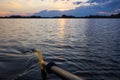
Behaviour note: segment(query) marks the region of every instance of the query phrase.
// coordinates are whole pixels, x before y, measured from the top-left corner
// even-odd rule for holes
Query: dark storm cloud
[[[109,1],[109,2],[98,6],[101,11],[103,10],[104,11],[109,12],[113,12],[118,9],[120,9],[120,0],[113,0]]]
[[[120,8],[120,0],[90,0],[86,3],[96,3],[94,2],[98,3],[99,7],[104,7],[104,9],[109,11],[111,7],[111,11],[112,9],[116,9]],[[96,7],[98,7],[97,5]]]
[[[78,8],[70,10],[62,11],[54,10],[50,11],[44,10],[45,11],[40,11],[40,12],[35,14],[35,15],[40,16],[44,16],[45,17],[46,16],[51,17],[56,16],[60,16],[64,14],[67,15],[71,15],[79,17],[82,16],[92,15],[96,15],[98,10],[96,10],[92,7],[78,7]]]
[[[93,8],[97,11],[99,12],[97,13],[103,12],[107,15],[108,13],[108,15],[116,13],[116,14],[119,13],[120,13],[119,11],[120,7],[120,0],[90,0],[86,3],[97,3],[97,5],[94,5]]]
[[[105,5],[106,7],[115,8],[120,8],[120,0],[111,0],[110,3],[109,3]]]
[[[64,14],[69,15],[77,16],[81,16],[96,15],[107,15],[116,14],[120,13],[120,0],[89,0],[89,1],[85,3],[84,1],[84,4],[88,4],[90,5],[77,7],[75,9],[63,11],[56,10],[46,11],[42,11],[38,13],[36,13],[36,15],[45,16],[52,16],[50,17],[55,16],[60,16]],[[77,5],[81,5],[82,3],[78,1],[73,3],[73,4]],[[93,5],[93,3],[96,3],[96,5]]]

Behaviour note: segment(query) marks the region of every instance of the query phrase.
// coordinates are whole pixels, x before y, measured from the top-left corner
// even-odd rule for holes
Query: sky
[[[0,0],[0,16],[4,16],[17,15],[28,16],[32,15],[41,16],[47,17],[60,16],[64,14],[67,15],[71,15],[80,17],[80,16],[97,15],[107,15],[116,14],[120,13],[120,0]]]

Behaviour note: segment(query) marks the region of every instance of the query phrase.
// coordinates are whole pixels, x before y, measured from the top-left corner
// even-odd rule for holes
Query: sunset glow
[[[60,32],[59,37],[62,39],[66,38],[65,37],[65,30],[66,20],[64,19],[60,19],[59,22],[59,26],[60,24],[59,29]]]
[[[120,12],[120,6],[119,7],[120,0],[0,0],[0,16],[18,15],[36,15],[37,12],[39,16],[43,13],[40,13],[45,10],[50,11],[51,11],[55,10],[59,12],[59,11],[63,11],[69,15],[81,15],[81,16],[83,15],[98,14],[102,12],[107,13],[118,13]],[[54,12],[50,13],[55,15],[55,13]],[[115,12],[117,10],[119,10],[119,11]],[[83,12],[84,10],[84,14]],[[49,12],[48,13],[49,15]],[[57,17],[57,14],[56,15]]]
[[[12,13],[5,11],[0,11],[0,16],[10,15]]]

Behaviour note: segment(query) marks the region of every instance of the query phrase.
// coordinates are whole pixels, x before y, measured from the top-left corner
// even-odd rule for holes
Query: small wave
[[[65,62],[65,59],[63,58],[59,58],[61,57],[56,58],[50,57],[52,58],[48,57],[48,58],[44,60],[50,62],[56,61],[54,62]]]
[[[8,51],[1,51],[0,54],[0,80],[17,80],[15,79],[20,80],[27,80],[25,79],[30,80],[34,80],[32,79],[37,80],[41,80],[40,74],[41,76],[39,62],[37,56],[35,54],[31,53],[31,49],[30,51],[24,54],[18,54],[17,52],[17,54],[13,51],[12,53],[12,51],[8,53]],[[24,50],[23,52],[25,52]]]
[[[73,47],[69,45],[57,45],[59,46],[55,46],[53,47],[60,48],[69,49],[73,49]]]

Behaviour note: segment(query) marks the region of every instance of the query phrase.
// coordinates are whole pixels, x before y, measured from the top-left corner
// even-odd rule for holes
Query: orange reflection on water
[[[62,39],[64,39],[65,35],[65,30],[66,20],[64,19],[60,19],[59,22],[59,32],[60,30],[59,37]]]
[[[67,45],[65,41],[66,41],[67,38],[66,37],[67,34],[66,29],[66,21],[68,20],[64,19],[59,19],[59,25],[58,30],[59,30],[58,34],[59,44],[58,42],[59,46],[66,46]]]

